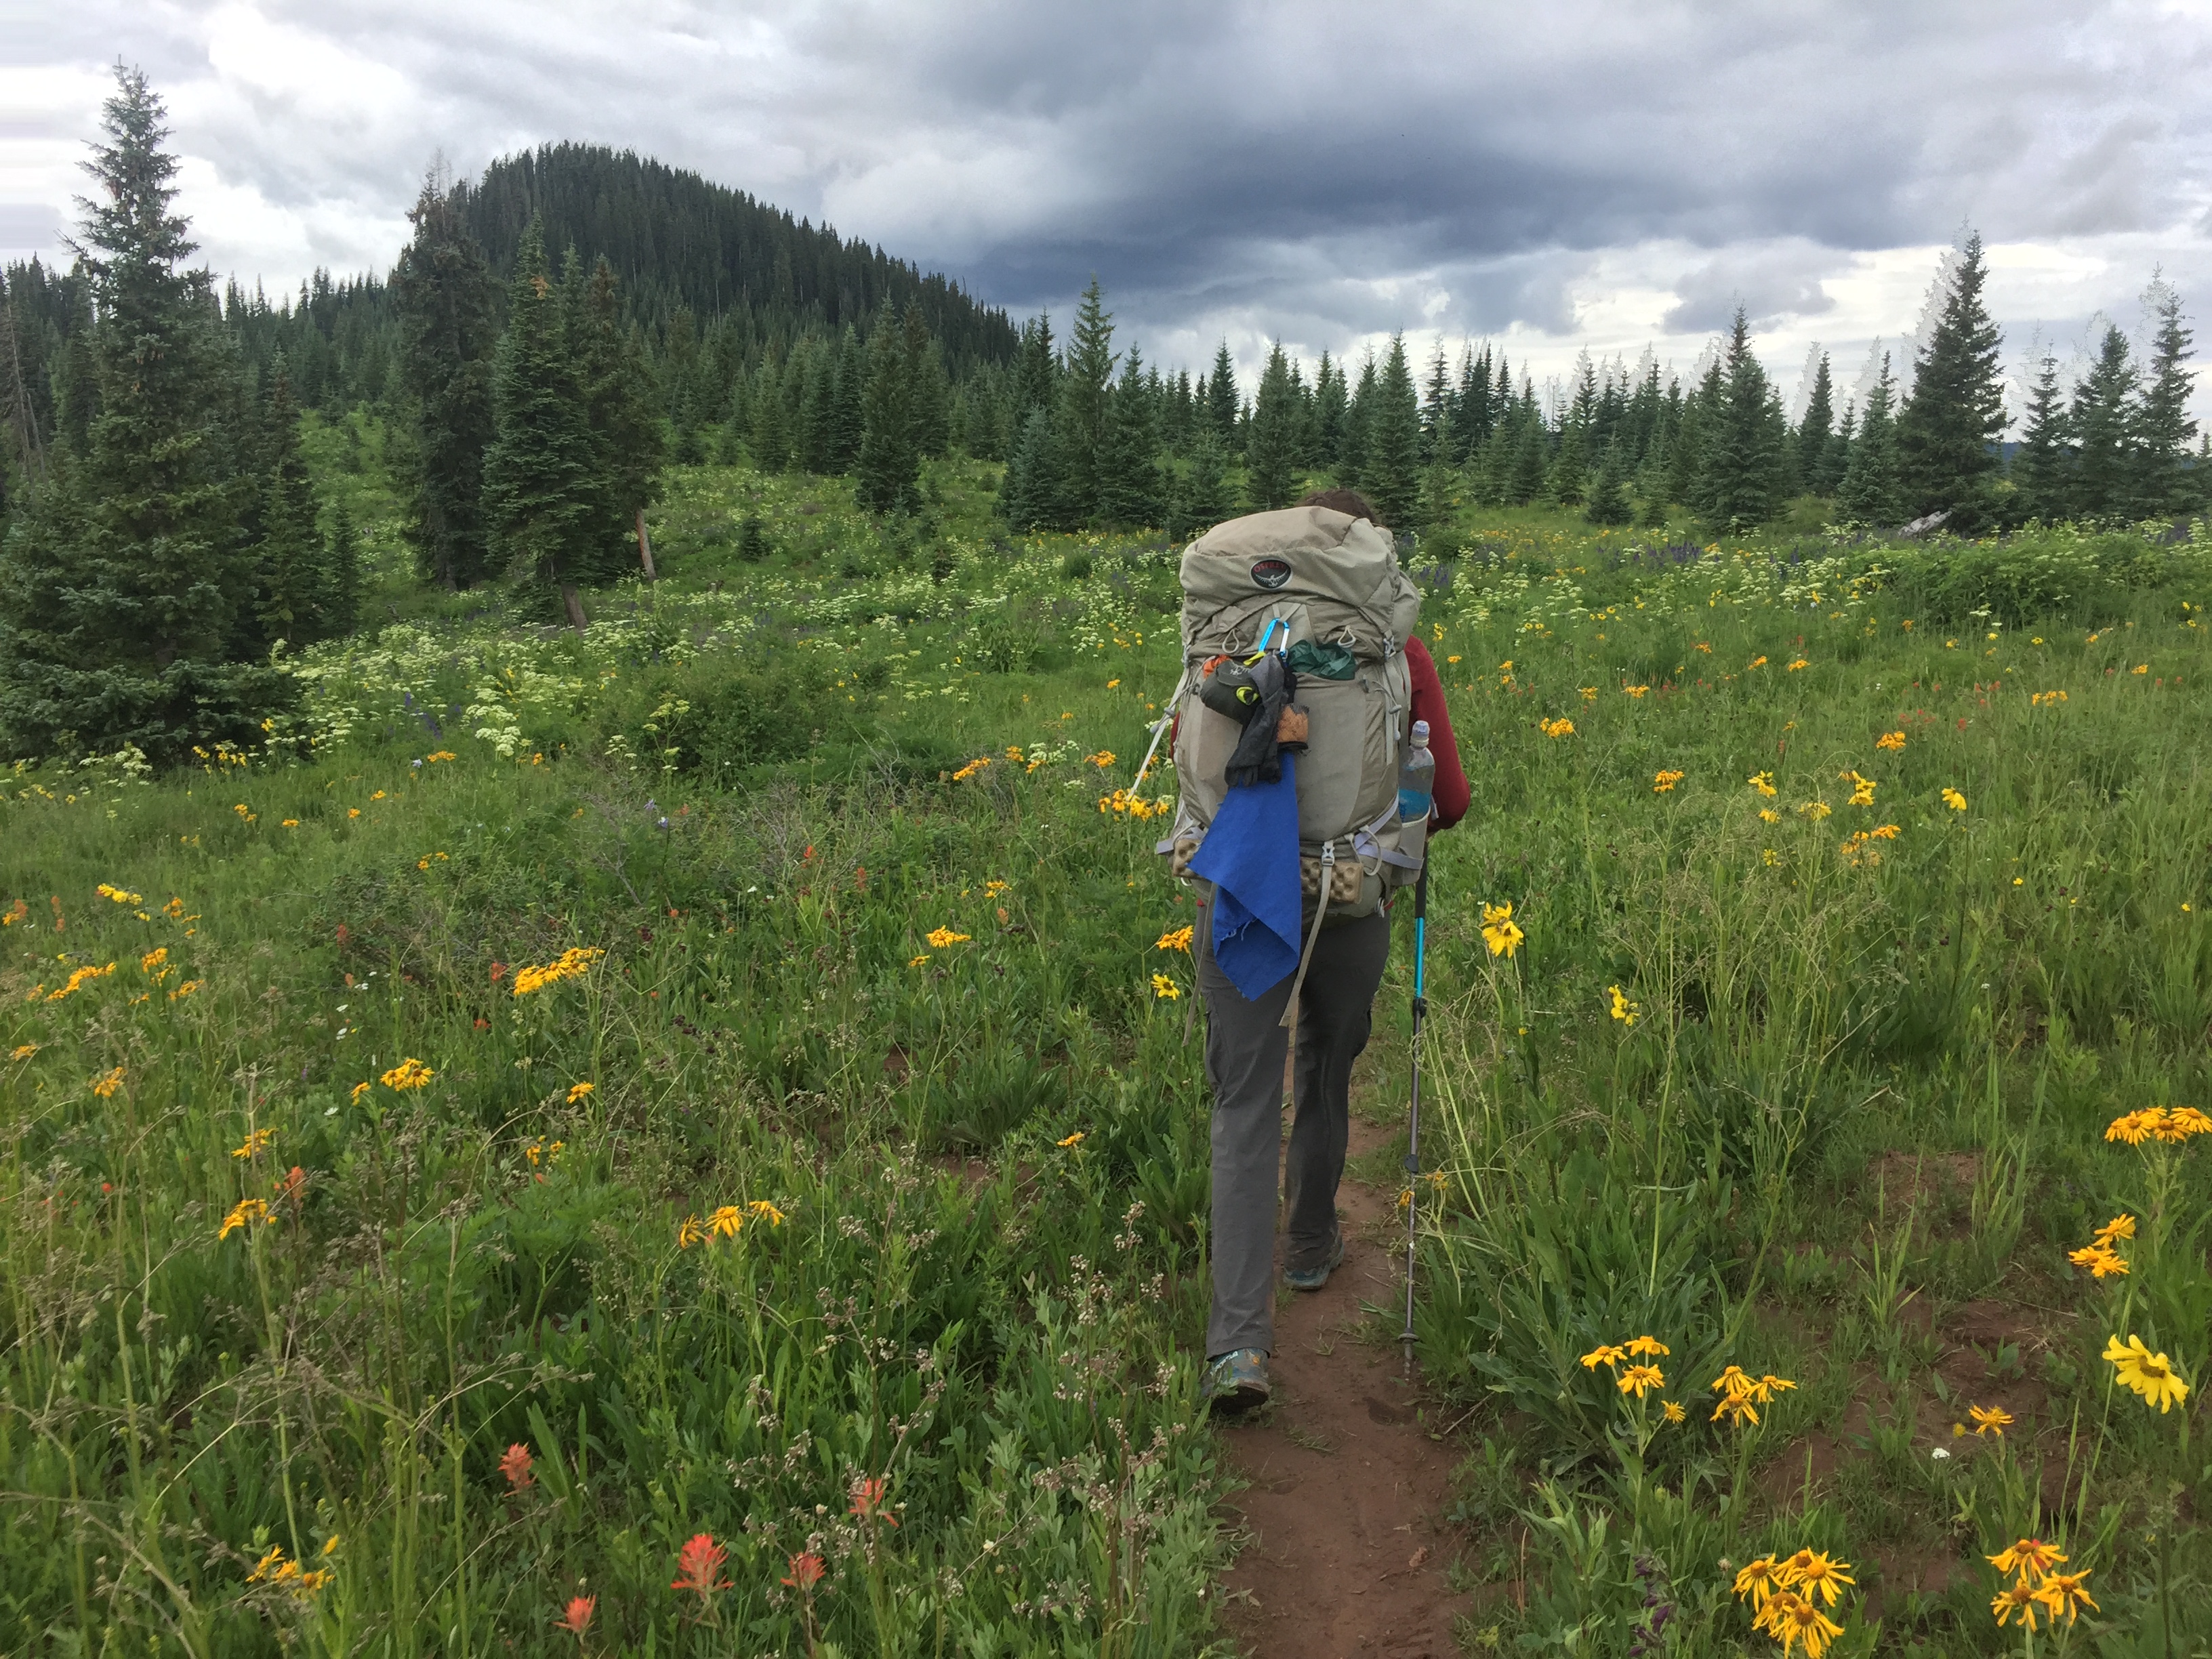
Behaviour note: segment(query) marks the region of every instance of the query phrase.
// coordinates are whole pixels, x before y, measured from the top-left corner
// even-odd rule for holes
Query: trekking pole
[[[1412,1021],[1411,1103],[1408,1152],[1404,1166],[1408,1179],[1405,1322],[1402,1337],[1406,1372],[1411,1375],[1414,1342],[1414,1285],[1419,1165],[1419,1147],[1420,1085],[1419,1046],[1425,1010],[1425,905],[1429,870],[1425,860],[1415,886],[1415,969]]]

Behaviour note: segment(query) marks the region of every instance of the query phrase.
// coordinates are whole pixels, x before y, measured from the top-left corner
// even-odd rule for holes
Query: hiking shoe
[[[1323,1288],[1334,1270],[1343,1262],[1345,1255],[1344,1243],[1340,1231],[1334,1237],[1328,1257],[1323,1264],[1307,1268],[1289,1268],[1285,1273],[1285,1280],[1291,1288],[1303,1291],[1316,1291]]]
[[[1265,1351],[1243,1347],[1211,1360],[1202,1386],[1202,1395],[1217,1415],[1239,1416],[1267,1402],[1271,1395]]]

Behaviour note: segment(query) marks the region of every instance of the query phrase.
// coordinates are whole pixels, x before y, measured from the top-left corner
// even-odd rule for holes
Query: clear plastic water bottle
[[[1435,771],[1435,758],[1429,746],[1430,726],[1425,720],[1413,723],[1410,741],[1402,758],[1398,787],[1398,813],[1401,824],[1425,826],[1431,814]]]

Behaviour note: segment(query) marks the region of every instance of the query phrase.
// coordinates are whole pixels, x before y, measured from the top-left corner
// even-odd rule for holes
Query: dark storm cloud
[[[762,3],[737,9],[672,0],[610,7],[369,0],[146,6],[108,0],[42,23],[35,58],[52,64],[140,60],[171,93],[185,148],[281,216],[317,261],[370,263],[363,225],[392,228],[434,150],[466,171],[514,147],[565,137],[625,145],[696,170],[957,275],[984,296],[1018,310],[1066,305],[1095,272],[1123,317],[1151,338],[1231,325],[1318,345],[1392,329],[1573,331],[1576,286],[1608,254],[1657,242],[1675,250],[1643,280],[1673,295],[1666,330],[1715,328],[1739,299],[1763,320],[1810,317],[1834,303],[1824,283],[1860,251],[1943,242],[1969,217],[1993,243],[2072,236],[2197,234],[2206,207],[2206,28],[2185,15],[2123,3],[1942,3],[1474,6],[1091,4]]]

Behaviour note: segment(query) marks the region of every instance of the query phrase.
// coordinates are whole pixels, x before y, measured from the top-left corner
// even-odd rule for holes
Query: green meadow
[[[1192,1020],[1191,904],[1156,857],[1175,778],[1137,769],[1178,677],[1176,550],[1160,538],[1006,534],[989,463],[931,463],[915,516],[863,515],[846,480],[680,468],[651,522],[660,579],[587,593],[587,631],[518,598],[428,592],[408,579],[374,421],[312,428],[308,453],[362,527],[368,624],[291,660],[305,696],[257,744],[158,778],[126,758],[15,770],[0,797],[0,1651],[45,1654],[1180,1655],[1231,1650],[1216,1622],[1228,1472],[1197,1395],[1206,1299],[1207,1094]],[[1468,1650],[1722,1655],[1803,1645],[1807,1652],[2198,1654],[2212,1641],[2212,1462],[2197,1420],[2212,1340],[2212,771],[2211,532],[2032,530],[1990,542],[1866,540],[1806,521],[1739,543],[1466,507],[1407,552],[1474,792],[1468,821],[1432,843],[1416,1334],[1438,1457],[1451,1460]],[[1403,1122],[1412,938],[1403,917],[1360,1109]]]

